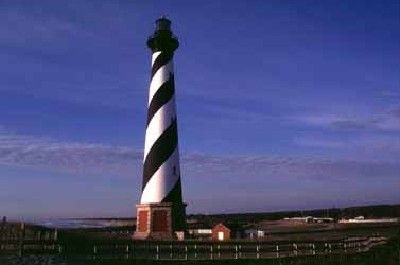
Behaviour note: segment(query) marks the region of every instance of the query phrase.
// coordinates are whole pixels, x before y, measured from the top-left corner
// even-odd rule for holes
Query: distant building
[[[244,230],[245,238],[247,239],[254,240],[264,238],[266,235],[265,231],[260,229],[253,228],[249,228],[249,229]]]
[[[231,229],[230,229],[226,226],[223,224],[221,223],[216,225],[212,228],[212,232],[211,239],[215,241],[223,241],[230,240],[231,238]]]
[[[225,224],[219,223],[212,228],[212,233],[211,238],[212,240],[223,241],[234,239],[242,239],[244,234],[244,230],[242,226],[242,225],[235,223],[227,223]]]
[[[305,224],[319,223],[317,224],[325,223],[334,223],[335,221],[335,219],[334,218],[326,217],[319,217],[307,216],[305,217],[285,217],[283,220],[294,223]]]
[[[335,219],[334,218],[326,217],[313,217],[312,220],[313,223],[334,223],[335,221]]]
[[[284,220],[289,222],[298,223],[305,223],[305,224],[313,222],[312,221],[313,216],[312,218],[312,216],[309,216],[305,217],[285,217]]]
[[[371,218],[367,219],[363,216],[359,216],[357,217],[352,218],[348,219],[341,219],[340,218],[339,223],[345,224],[347,223],[356,224],[363,224],[382,223],[395,223],[399,222],[399,218]]]
[[[187,230],[189,237],[189,238],[193,239],[202,240],[200,241],[207,240],[211,240],[212,230],[208,225],[200,223],[191,223],[189,222],[187,226],[188,226]]]

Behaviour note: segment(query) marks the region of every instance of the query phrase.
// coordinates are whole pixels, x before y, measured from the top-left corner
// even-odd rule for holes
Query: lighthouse
[[[185,229],[185,205],[182,199],[180,166],[179,161],[178,132],[176,108],[173,58],[175,50],[180,46],[178,41],[171,31],[171,21],[165,18],[156,19],[156,28],[154,34],[147,39],[147,47],[152,51],[152,58],[151,77],[147,110],[143,165],[143,178],[140,202],[137,206],[137,226],[133,238],[140,239],[171,240],[182,234]]]

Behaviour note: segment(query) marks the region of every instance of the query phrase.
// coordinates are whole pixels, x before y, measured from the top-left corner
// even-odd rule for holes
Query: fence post
[[[260,247],[258,244],[256,247],[257,255],[257,259],[260,259]]]
[[[313,255],[316,255],[316,251],[315,244],[314,242],[312,245],[312,251]]]
[[[238,245],[235,245],[235,259],[238,259]]]
[[[0,251],[4,250],[3,249],[3,242],[5,239],[6,222],[6,216],[3,216],[1,225],[0,230],[0,242],[1,240],[0,247]]]
[[[19,243],[19,256],[22,257],[24,253],[24,245],[25,229],[25,225],[26,224],[22,223],[20,225]]]
[[[36,240],[40,242],[41,240],[41,230],[39,230],[38,232],[37,230],[36,236]]]
[[[157,243],[156,248],[156,260],[159,260],[159,246]]]
[[[95,244],[93,247],[93,259],[96,259],[97,250],[97,246]]]
[[[210,259],[213,260],[213,247],[214,246],[210,245]]]
[[[185,245],[185,260],[188,260],[188,247],[189,246]]]
[[[55,248],[55,244],[57,243],[58,232],[57,229],[54,229],[53,236],[53,240],[52,249],[54,252]]]
[[[197,259],[197,246],[195,243],[194,248],[194,258]]]
[[[172,247],[172,244],[170,244],[170,257],[171,261],[173,257]]]
[[[125,247],[125,251],[126,255],[125,253],[125,259],[128,259],[129,257],[129,245],[126,245]]]
[[[279,258],[279,245],[276,245],[276,257]]]

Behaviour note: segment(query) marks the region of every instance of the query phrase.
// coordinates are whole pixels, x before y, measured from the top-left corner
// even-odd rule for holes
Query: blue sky
[[[33,4],[29,1],[2,1],[0,8],[0,214],[15,217],[76,216],[130,216],[135,214],[134,206],[139,198],[147,96],[150,75],[150,52],[145,46],[145,40],[154,31],[154,20],[163,15],[171,18],[174,31],[181,41],[175,57],[179,131],[182,166],[183,193],[190,213],[268,211],[400,202],[400,7],[398,1],[79,1],[64,1],[43,1]]]

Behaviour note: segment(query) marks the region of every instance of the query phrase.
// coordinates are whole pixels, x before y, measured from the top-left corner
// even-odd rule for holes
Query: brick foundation
[[[172,219],[171,215],[172,211],[172,203],[166,203],[142,204],[137,205],[137,227],[136,231],[133,235],[133,239],[138,240],[150,239],[157,240],[170,240],[174,239],[174,233],[172,227]]]

